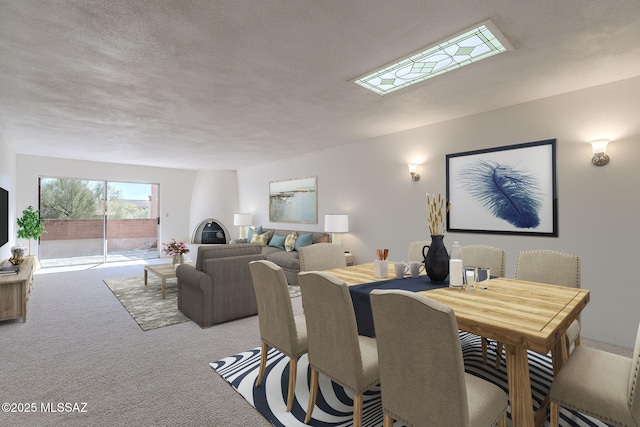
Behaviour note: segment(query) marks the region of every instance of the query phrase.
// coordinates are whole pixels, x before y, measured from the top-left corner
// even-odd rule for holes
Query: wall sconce
[[[607,144],[611,141],[604,139],[599,140],[595,140],[591,142],[593,150],[592,164],[596,166],[603,166],[609,163],[609,157],[606,153]]]
[[[247,236],[246,227],[252,224],[252,215],[249,213],[238,213],[234,215],[234,226],[240,226],[239,233],[239,238],[244,240]]]
[[[349,231],[348,222],[348,214],[326,214],[325,217],[325,224],[324,228],[325,232],[328,232],[332,233],[332,244],[341,244],[341,234]]]
[[[420,179],[420,175],[421,174],[417,173],[417,169],[418,165],[416,164],[408,164],[408,167],[411,178],[414,181],[419,181]]]

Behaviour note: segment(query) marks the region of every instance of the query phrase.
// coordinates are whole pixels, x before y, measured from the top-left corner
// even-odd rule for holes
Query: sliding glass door
[[[158,257],[158,184],[150,184],[98,181],[69,178],[41,177],[40,182],[40,213],[47,232],[41,237],[39,255],[43,266],[71,265]]]

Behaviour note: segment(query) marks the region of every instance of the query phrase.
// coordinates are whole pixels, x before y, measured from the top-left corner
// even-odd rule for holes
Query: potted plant
[[[16,235],[20,238],[24,238],[28,240],[28,252],[31,256],[31,239],[39,239],[42,234],[47,232],[42,224],[40,218],[40,213],[31,206],[30,206],[22,212],[22,216],[16,220],[19,228]]]

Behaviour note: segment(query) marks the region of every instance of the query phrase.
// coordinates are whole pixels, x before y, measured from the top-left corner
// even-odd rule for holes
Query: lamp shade
[[[609,140],[603,139],[599,140],[596,140],[591,142],[592,147],[593,151],[594,154],[601,153],[605,153],[609,142]]]
[[[237,213],[235,214],[234,215],[234,226],[247,226],[252,224],[252,215],[249,213]]]
[[[338,233],[345,233],[349,231],[348,222],[348,214],[326,214],[325,217],[325,224],[324,228],[325,232]]]

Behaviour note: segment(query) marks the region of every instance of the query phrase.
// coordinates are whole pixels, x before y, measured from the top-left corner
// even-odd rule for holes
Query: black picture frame
[[[446,198],[451,203],[447,218],[447,231],[452,232],[541,236],[558,237],[556,173],[556,139],[545,140],[458,153],[446,155]]]

